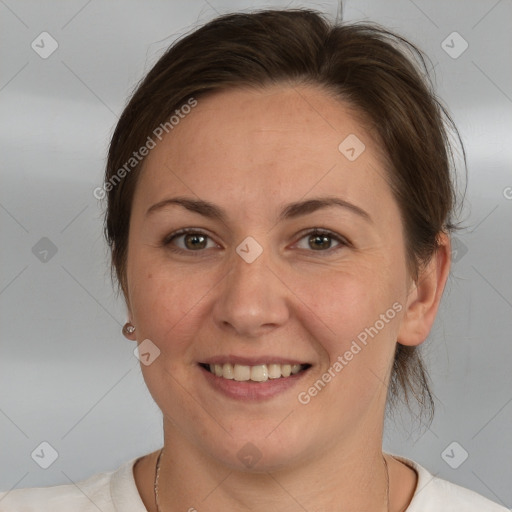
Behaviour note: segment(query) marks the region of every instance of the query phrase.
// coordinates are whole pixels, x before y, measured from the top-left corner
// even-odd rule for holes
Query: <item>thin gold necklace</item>
[[[154,493],[157,512],[161,512],[159,505],[158,494],[158,484],[160,468],[160,462],[163,451],[163,447],[160,451],[157,461],[156,467],[156,471],[154,483]],[[386,478],[387,482],[386,501],[386,508],[387,512],[391,511],[390,510],[389,505],[389,472],[387,462],[384,456],[383,457],[384,462],[386,469]]]

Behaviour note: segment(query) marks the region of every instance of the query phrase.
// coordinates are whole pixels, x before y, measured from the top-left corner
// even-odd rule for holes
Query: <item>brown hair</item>
[[[262,87],[273,84],[308,85],[319,86],[350,105],[362,116],[368,129],[378,138],[388,163],[388,178],[402,215],[410,272],[416,280],[421,264],[426,263],[436,251],[439,233],[455,229],[451,217],[456,198],[451,169],[454,161],[445,124],[453,128],[461,144],[465,162],[464,147],[453,121],[433,91],[422,52],[410,42],[375,23],[331,23],[320,13],[310,9],[287,9],[234,13],[220,16],[178,40],[167,50],[139,84],[121,116],[112,137],[105,174],[105,189],[108,198],[104,232],[112,254],[111,270],[127,301],[126,265],[130,212],[141,163],[134,161],[132,170],[126,167],[136,150],[146,144],[156,127],[166,122],[179,106],[208,92],[237,87]],[[417,348],[397,344],[387,403],[395,404],[401,390],[409,407],[409,392],[418,400],[422,413],[426,411],[433,418],[434,404],[426,370]],[[419,59],[425,71],[424,75],[407,53]]]

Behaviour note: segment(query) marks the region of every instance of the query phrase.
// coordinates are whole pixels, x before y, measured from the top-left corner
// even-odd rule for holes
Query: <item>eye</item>
[[[302,249],[312,248],[314,251],[329,252],[332,248],[334,252],[343,246],[347,246],[350,244],[344,238],[329,231],[315,228],[316,229],[311,230],[302,236],[300,240],[306,240],[306,245],[309,247],[299,247]],[[338,241],[338,247],[332,247],[332,240]]]
[[[207,246],[207,241],[210,237],[203,232],[191,229],[182,229],[170,235],[163,240],[163,246],[171,246],[174,241],[182,238],[183,245],[175,244],[173,245],[178,245],[178,248],[169,247],[170,250],[178,252],[199,252],[203,249],[211,248]]]
[[[200,231],[188,228],[186,228],[175,232],[168,236],[163,240],[162,245],[175,252],[195,252],[200,253],[202,249],[212,248],[212,246],[208,246],[208,240],[210,236]],[[338,250],[342,247],[351,245],[348,241],[342,237],[330,231],[317,228],[315,228],[305,233],[301,236],[300,240],[306,240],[306,247],[295,244],[301,249],[311,249],[318,252],[333,252]],[[337,242],[338,246],[332,247],[332,240]],[[182,239],[182,244],[175,243],[174,241]],[[213,246],[218,246],[212,240]]]

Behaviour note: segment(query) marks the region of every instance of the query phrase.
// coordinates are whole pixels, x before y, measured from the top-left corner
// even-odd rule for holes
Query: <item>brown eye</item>
[[[173,245],[177,247],[172,249],[172,250],[188,252],[199,252],[203,249],[209,248],[207,245],[210,237],[207,235],[199,231],[187,230],[181,230],[174,233],[167,237],[163,242],[164,247]]]
[[[310,235],[308,242],[314,250],[325,249],[330,249],[332,241],[330,236],[323,234],[317,234],[315,235]]]
[[[206,237],[201,234],[184,234],[184,243],[187,248],[193,250],[198,249],[202,249],[206,247]]]
[[[300,240],[306,240],[305,244],[298,248],[322,252],[327,252],[331,249],[336,250],[344,246],[349,246],[348,242],[341,237],[329,231],[313,230],[303,236]],[[333,247],[332,243],[334,240],[338,245]]]

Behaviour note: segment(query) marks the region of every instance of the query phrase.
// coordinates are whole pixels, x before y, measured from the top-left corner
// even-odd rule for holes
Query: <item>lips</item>
[[[214,359],[223,363],[198,363],[197,367],[209,388],[215,392],[217,396],[224,396],[230,400],[241,401],[245,403],[261,403],[287,393],[299,385],[309,372],[312,364],[302,364],[293,361],[294,369],[297,373],[292,373],[292,364],[282,359],[283,363],[274,362],[279,358],[265,359],[271,363],[254,364],[250,365],[230,362],[235,358],[219,358]],[[276,375],[279,368],[280,377],[276,378],[271,377]],[[237,361],[242,360],[247,361],[247,358],[236,358]],[[233,371],[230,375],[230,366]],[[225,368],[227,373],[224,378]]]

